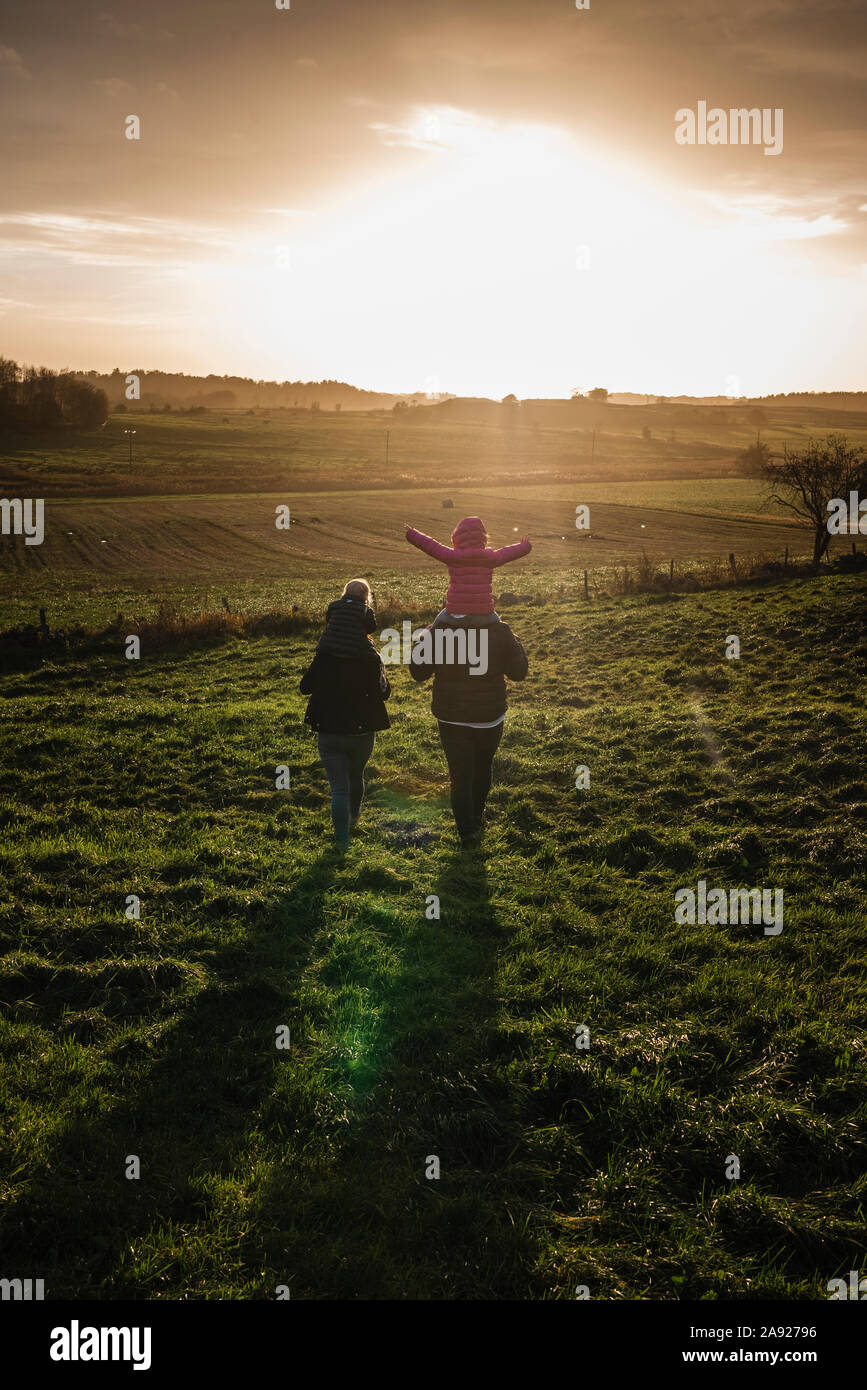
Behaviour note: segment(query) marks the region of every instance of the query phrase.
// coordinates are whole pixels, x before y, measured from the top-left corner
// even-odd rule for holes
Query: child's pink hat
[[[479,517],[468,517],[461,520],[453,531],[451,539],[456,548],[467,549],[483,549],[487,546],[488,536],[484,524]]]

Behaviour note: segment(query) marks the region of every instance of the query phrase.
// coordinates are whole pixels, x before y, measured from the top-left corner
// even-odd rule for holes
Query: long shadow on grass
[[[295,996],[322,921],[324,898],[334,880],[337,860],[328,850],[301,875],[271,909],[252,921],[246,934],[207,956],[209,979],[190,999],[164,999],[159,1017],[167,1025],[152,1042],[144,1035],[106,1049],[103,1055],[112,1094],[96,1088],[85,1101],[77,1095],[72,1117],[42,1150],[20,1195],[5,1204],[0,1241],[8,1269],[30,1271],[45,1279],[48,1297],[157,1297],[169,1287],[172,1297],[184,1296],[143,1258],[137,1260],[137,1244],[153,1226],[176,1225],[180,1247],[187,1229],[197,1221],[215,1227],[208,1184],[213,1174],[228,1173],[246,1152],[251,1119],[273,1087],[276,1026],[292,1018]],[[129,1158],[140,1159],[141,1177],[125,1177]]]
[[[385,982],[375,1056],[355,1087],[353,1114],[330,1163],[315,1174],[296,1175],[290,1166],[275,1168],[262,1186],[253,1223],[264,1233],[259,1254],[278,1280],[288,1280],[294,1297],[328,1299],[473,1298],[526,1297],[535,1260],[530,1238],[512,1219],[501,1171],[520,1137],[509,1089],[495,1074],[490,1059],[495,1030],[497,960],[507,935],[493,908],[484,855],[454,855],[443,862],[435,890],[440,900],[440,920],[429,922],[419,910],[417,924],[398,931],[399,968]]]

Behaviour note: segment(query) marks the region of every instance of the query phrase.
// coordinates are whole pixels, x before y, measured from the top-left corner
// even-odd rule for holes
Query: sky
[[[582,10],[571,0],[294,0],[287,10],[268,0],[31,0],[0,15],[0,120],[4,134],[0,190],[0,355],[55,367],[219,373],[282,380],[333,378],[372,389],[491,396],[561,396],[596,386],[657,394],[760,395],[778,391],[867,389],[867,9],[860,0],[715,0],[589,0]],[[767,110],[778,143],[724,144],[719,120],[708,143],[681,143],[675,133],[700,103],[725,113],[740,108]]]

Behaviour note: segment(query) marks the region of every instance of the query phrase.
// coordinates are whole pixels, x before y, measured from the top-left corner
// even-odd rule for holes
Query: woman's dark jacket
[[[434,660],[429,664],[409,663],[410,675],[419,683],[434,676],[431,708],[435,717],[441,720],[463,723],[487,723],[495,720],[505,713],[507,706],[505,676],[518,682],[525,678],[528,668],[528,660],[522,644],[505,623],[488,621],[477,616],[459,619],[449,616],[436,620],[432,632],[439,628],[468,629],[475,628],[487,632],[487,670],[482,674],[472,674],[471,664]],[[480,650],[477,637],[475,652],[477,658]]]
[[[300,682],[300,692],[310,696],[304,718],[315,731],[334,734],[361,734],[385,729],[391,726],[384,703],[391,692],[378,652],[371,647],[369,656],[336,657],[326,653],[317,653]],[[381,687],[381,675],[385,689]]]

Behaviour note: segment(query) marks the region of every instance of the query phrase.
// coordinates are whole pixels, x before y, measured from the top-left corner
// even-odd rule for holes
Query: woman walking
[[[344,851],[358,820],[365,788],[364,769],[374,749],[376,732],[391,726],[384,703],[392,692],[379,655],[367,636],[376,625],[370,605],[371,592],[366,580],[355,579],[346,584],[341,598],[328,606],[327,625],[312,662],[300,681],[301,693],[310,696],[304,719],[318,733],[318,751],[330,784],[335,844]]]
[[[463,849],[476,847],[482,830],[486,801],[491,785],[493,759],[502,737],[507,706],[505,677],[519,682],[525,678],[529,665],[523,646],[508,626],[495,616],[457,615],[446,612],[438,617],[429,630],[428,656],[422,649],[414,653],[409,672],[418,683],[433,677],[432,712],[438,721],[440,738],[449,768],[452,810]]]

